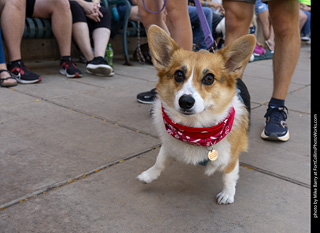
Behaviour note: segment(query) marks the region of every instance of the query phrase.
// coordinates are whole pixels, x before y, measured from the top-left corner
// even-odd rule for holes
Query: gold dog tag
[[[218,156],[218,152],[216,150],[212,149],[212,150],[208,152],[208,158],[212,161],[213,161],[217,160]]]

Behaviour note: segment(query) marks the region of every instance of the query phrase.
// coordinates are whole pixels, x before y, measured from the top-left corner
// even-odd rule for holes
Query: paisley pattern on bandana
[[[166,113],[162,105],[163,120],[165,125],[166,130],[170,135],[176,139],[189,144],[197,146],[204,146],[206,147],[211,146],[217,143],[221,140],[231,131],[234,119],[235,111],[234,107],[231,107],[229,114],[225,119],[215,126],[203,128],[197,128],[185,126],[177,123],[171,120]]]

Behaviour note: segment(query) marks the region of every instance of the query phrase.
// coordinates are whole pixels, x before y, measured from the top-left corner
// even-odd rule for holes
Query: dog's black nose
[[[187,110],[193,107],[195,102],[195,99],[190,95],[182,95],[179,100],[179,106],[183,109]]]

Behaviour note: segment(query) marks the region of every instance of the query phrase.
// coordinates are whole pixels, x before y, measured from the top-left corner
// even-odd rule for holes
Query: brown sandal
[[[7,72],[10,76],[11,77],[4,78],[0,78],[0,87],[9,87],[16,86],[17,84],[17,83],[14,73],[13,75],[10,71],[3,69],[1,71],[0,69],[0,74],[4,72]],[[4,83],[4,81],[9,80],[11,79],[16,81],[15,83]]]

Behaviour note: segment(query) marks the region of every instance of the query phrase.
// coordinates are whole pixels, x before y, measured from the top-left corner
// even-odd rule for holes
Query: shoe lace
[[[64,61],[62,65],[63,66],[65,66],[68,70],[70,67],[77,68],[76,64],[72,61],[70,60],[68,61]]]
[[[13,70],[17,71],[17,72],[22,74],[23,76],[26,72],[27,73],[30,71],[29,68],[28,68],[25,66],[23,61],[19,61]],[[11,71],[12,73],[12,70]]]
[[[269,107],[267,110],[267,112],[264,117],[268,120],[269,118],[270,122],[277,124],[282,121],[285,121],[287,119],[287,115],[289,114],[287,107],[283,106],[278,107],[270,106]],[[273,115],[272,116],[272,117],[269,116]]]

